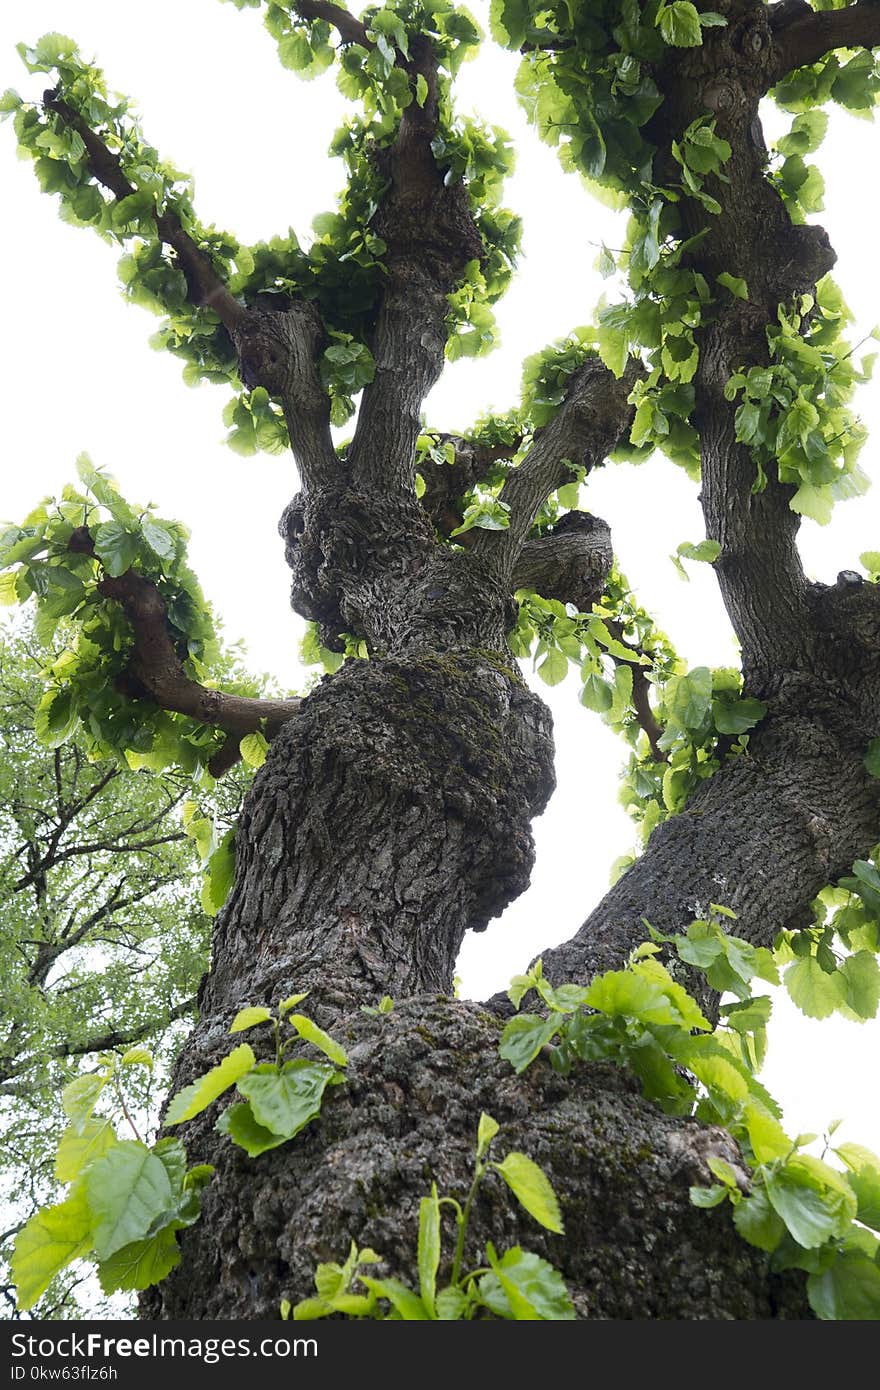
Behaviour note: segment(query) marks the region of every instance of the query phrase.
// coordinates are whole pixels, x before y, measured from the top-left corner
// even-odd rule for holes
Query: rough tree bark
[[[216,1165],[200,1224],[182,1236],[182,1265],[142,1300],[147,1317],[277,1317],[280,1301],[308,1295],[315,1263],[345,1254],[352,1239],[380,1250],[393,1274],[413,1278],[418,1201],[433,1177],[445,1192],[466,1190],[478,1117],[485,1107],[501,1122],[503,1140],[543,1163],[562,1197],[566,1237],[529,1232],[529,1244],[561,1268],[582,1318],[809,1317],[800,1275],[770,1276],[764,1255],[739,1241],[724,1211],[702,1212],[688,1204],[688,1184],[707,1179],[709,1154],[738,1159],[726,1134],[660,1114],[620,1070],[597,1064],[563,1080],[541,1061],[519,1079],[496,1053],[504,1000],[482,1007],[451,998],[455,958],[466,930],[479,930],[527,885],[533,852],[530,823],[553,791],[551,720],[514,668],[506,644],[513,590],[526,573],[542,575],[543,591],[583,601],[598,592],[610,557],[606,527],[594,521],[542,542],[526,540],[534,513],[563,477],[561,459],[596,465],[630,427],[632,374],[619,382],[595,362],[575,376],[563,406],[506,485],[512,525],[453,553],[434,537],[451,499],[430,477],[423,507],[413,495],[413,457],[420,405],[441,367],[447,294],[480,242],[460,192],[444,187],[429,149],[436,109],[429,47],[410,60],[430,86],[424,107],[409,106],[388,163],[389,191],[380,214],[389,274],[372,346],[378,369],[346,458],[336,457],[315,360],[324,329],[312,304],[229,314],[245,382],[264,385],[283,403],[303,486],[282,519],[296,610],[319,623],[327,643],[344,631],[363,635],[373,655],[326,678],[275,738],[238,830],[236,885],[216,924],[213,965],[200,993],[201,1016],[178,1061],[174,1083],[184,1085],[228,1050],[228,1026],[238,1008],[309,988],[314,1016],[348,1047],[350,1078],[298,1140],[252,1161],[214,1132],[216,1106],[183,1128],[191,1156]],[[707,534],[722,544],[715,571],[742,650],[746,690],[769,706],[745,756],[731,760],[664,826],[571,942],[543,956],[551,978],[581,980],[622,963],[644,934],[643,917],[662,929],[679,929],[713,899],[736,910],[738,931],[759,945],[802,918],[813,896],[877,841],[878,793],[861,760],[878,727],[880,591],[871,585],[806,583],[795,546],[798,521],[778,480],[752,495],[753,463],[734,437],[733,410],[721,388],[740,363],[766,360],[764,329],[782,299],[810,290],[835,259],[821,228],[792,226],[752,136],[762,94],[791,67],[852,38],[831,13],[813,18],[751,0],[717,0],[729,23],[692,50],[671,49],[655,75],[665,98],[650,133],[662,159],[676,133],[708,110],[733,149],[717,219],[689,204],[692,231],[709,229],[690,262],[708,276],[726,270],[748,280],[749,303],[732,300],[702,337],[697,393]],[[522,1233],[503,1193],[487,1184],[477,1206],[469,1251]],[[361,1012],[388,992],[396,1007],[386,1019]]]

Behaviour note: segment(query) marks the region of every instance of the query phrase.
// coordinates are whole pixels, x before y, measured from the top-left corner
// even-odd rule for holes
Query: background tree
[[[77,742],[57,743],[38,714],[47,654],[26,620],[0,632],[0,738],[4,750],[0,766],[0,959],[2,1038],[0,1049],[0,1168],[4,1201],[3,1282],[7,1305],[15,1307],[8,1267],[13,1237],[37,1209],[60,1191],[53,1165],[65,1119],[57,1101],[64,1085],[93,1068],[96,1055],[141,1044],[151,1047],[157,1066],[135,1072],[133,1101],[144,1115],[155,1114],[168,1084],[168,1069],[182,1037],[181,1023],[194,1017],[196,991],[209,957],[210,917],[199,899],[198,855],[190,830],[201,823],[202,848],[208,851],[209,819],[218,842],[237,815],[245,779],[241,773],[229,775],[208,795],[202,790],[197,816],[191,779],[175,771],[153,774],[106,760],[91,763]],[[60,1276],[36,1310],[38,1315],[75,1317],[96,1309],[94,1289],[82,1300],[82,1272]],[[184,827],[187,801],[194,812]]]
[[[179,1084],[202,1073],[228,1051],[227,1028],[240,1009],[309,989],[318,1023],[347,1039],[350,1076],[316,1127],[289,1149],[246,1128],[263,1112],[251,1098],[226,1112],[223,1129],[269,1151],[254,1163],[227,1146],[204,1111],[185,1130],[190,1153],[215,1164],[202,1222],[182,1238],[184,1260],[147,1306],[168,1316],[264,1315],[305,1292],[315,1259],[368,1239],[397,1273],[413,1270],[412,1221],[428,1172],[462,1190],[480,1107],[493,1107],[509,1137],[548,1166],[562,1194],[568,1239],[538,1238],[564,1270],[579,1314],[610,1316],[803,1315],[803,1281],[779,1270],[807,1269],[813,1308],[825,1315],[877,1306],[876,1242],[850,1223],[872,1221],[877,1169],[866,1159],[852,1184],[792,1149],[751,1073],[763,1012],[752,1003],[711,1038],[672,978],[646,960],[620,971],[651,926],[669,937],[700,912],[703,928],[667,955],[712,1021],[721,988],[746,988],[784,927],[792,990],[812,1011],[876,1009],[876,873],[866,859],[876,839],[876,586],[847,571],[831,586],[807,583],[794,545],[800,514],[826,519],[834,500],[864,486],[855,459],[862,433],[846,402],[858,376],[825,233],[804,223],[817,183],[803,159],[821,138],[824,99],[867,110],[874,102],[878,10],[867,3],[825,11],[732,0],[702,15],[691,3],[606,4],[582,14],[504,5],[492,11],[495,37],[525,54],[519,90],[566,163],[628,203],[633,215],[623,255],[631,296],[527,366],[522,410],[460,436],[423,429],[418,413],[444,358],[485,348],[516,245],[516,222],[497,203],[507,156],[503,137],[453,117],[448,80],[478,35],[467,15],[441,6],[353,15],[312,1],[266,11],[285,64],[307,70],[340,60],[342,90],[365,108],[335,142],[351,176],[339,212],[320,221],[309,253],[289,238],[250,248],[197,223],[185,182],[147,146],[128,110],[60,35],[23,54],[32,71],[54,75],[40,102],[7,97],[20,141],[72,217],[129,244],[121,271],[130,297],[168,314],[159,342],[186,359],[189,378],[229,379],[240,394],[226,414],[235,448],[293,446],[303,489],[282,518],[296,609],[316,624],[316,653],[354,655],[299,708],[215,693],[205,685],[207,630],[178,528],[130,505],[86,463],[82,486],[8,538],[9,591],[84,632],[53,679],[44,712],[65,733],[84,720],[104,752],[133,744],[214,766],[245,737],[248,757],[273,743],[236,833],[236,880],[219,922],[199,1020],[177,1063]],[[558,1019],[509,1025],[496,1055],[502,998],[488,1012],[446,1001],[459,945],[526,886],[531,862],[530,822],[552,790],[550,723],[510,663],[507,635],[517,655],[537,641],[547,679],[583,662],[583,698],[630,737],[629,795],[649,844],[570,944],[544,956],[545,980],[574,982],[583,992],[556,995],[534,971],[524,980],[556,1014],[585,1003],[593,1009],[553,1053],[563,1071],[573,1053],[595,1063],[565,1079],[539,1061],[523,1081],[506,1067],[559,1037]],[[613,565],[608,527],[576,507],[575,485],[610,454],[661,447],[700,480],[708,540],[684,556],[712,562],[743,654],[742,672],[684,671]],[[768,91],[799,114],[769,175],[757,104]],[[472,1240],[516,1232],[508,1208],[490,1188],[476,1207]],[[690,1183],[734,1205],[745,1246],[721,1213],[710,1219],[688,1202]],[[651,1106],[601,1061],[623,1056],[662,1109]],[[329,426],[345,422],[363,389],[352,440],[336,448]],[[695,1118],[676,1061],[705,1087]],[[737,1133],[755,1176],[749,1181],[719,1121]],[[747,947],[726,944],[718,899]],[[814,926],[815,895],[845,878]],[[384,993],[399,1001],[391,1015],[371,1013]]]

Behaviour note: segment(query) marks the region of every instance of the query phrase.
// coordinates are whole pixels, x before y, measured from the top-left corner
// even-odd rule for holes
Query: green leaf
[[[712,674],[708,667],[697,667],[675,681],[671,696],[667,696],[667,707],[669,715],[684,729],[699,729],[709,710],[712,693]]]
[[[766,715],[767,707],[759,700],[750,697],[745,699],[735,700],[716,698],[712,700],[712,716],[715,727],[719,733],[729,735],[739,735],[754,727]]]
[[[538,668],[538,674],[544,682],[550,686],[554,686],[560,683],[568,674],[569,662],[568,657],[557,647],[550,647],[546,657]]]
[[[145,1066],[148,1070],[152,1070],[154,1064],[154,1060],[152,1054],[147,1048],[137,1046],[128,1049],[120,1059],[120,1066]]]
[[[94,536],[94,551],[109,576],[118,577],[127,571],[136,561],[138,553],[137,537],[126,529],[115,520],[101,524],[96,530]]]
[[[20,1310],[28,1311],[46,1289],[56,1274],[74,1260],[86,1254],[92,1246],[92,1217],[82,1183],[78,1184],[63,1203],[36,1212],[16,1236],[11,1262],[11,1274],[17,1289],[17,1302]]]
[[[393,1279],[380,1280],[361,1275],[361,1282],[379,1297],[388,1299],[402,1320],[431,1320],[431,1315],[421,1298],[399,1280]]]
[[[763,1187],[755,1186],[750,1194],[734,1205],[733,1212],[733,1222],[738,1232],[743,1239],[760,1249],[770,1252],[777,1248],[786,1230],[785,1224],[780,1215],[773,1208]]]
[[[826,1269],[809,1275],[807,1289],[810,1304],[819,1319],[880,1321],[880,1269],[875,1261],[856,1251],[843,1251],[837,1255],[832,1264]]]
[[[218,1132],[224,1133],[236,1144],[247,1152],[250,1157],[256,1157],[287,1142],[287,1136],[276,1134],[258,1123],[254,1117],[251,1107],[247,1102],[235,1102],[227,1107],[218,1118],[215,1127]]]
[[[232,827],[224,836],[208,859],[200,894],[200,900],[203,908],[208,915],[215,915],[224,904],[234,881],[235,867],[235,827]]]
[[[518,1320],[575,1320],[575,1311],[561,1274],[546,1260],[517,1246],[511,1247],[499,1261],[490,1243],[487,1247],[487,1254],[493,1273],[480,1279],[479,1290],[483,1302],[501,1316]]]
[[[776,1174],[767,1173],[765,1177],[768,1200],[781,1219],[796,1242],[806,1249],[816,1248],[837,1233],[838,1222],[835,1214],[827,1205],[818,1191],[802,1182],[786,1168]]]
[[[146,543],[158,558],[162,560],[173,560],[176,554],[177,541],[174,535],[163,525],[146,515],[141,524],[141,532]]]
[[[880,970],[875,953],[870,950],[861,950],[844,959],[837,973],[845,1007],[861,1021],[875,1018],[880,1000]]]
[[[263,734],[257,730],[240,739],[239,749],[243,761],[250,767],[259,768],[264,764],[269,746],[268,742]]]
[[[728,1192],[727,1186],[721,1184],[712,1184],[708,1186],[690,1186],[689,1191],[689,1199],[692,1205],[704,1209],[710,1209],[716,1207],[726,1200]]]
[[[677,555],[687,559],[702,562],[712,563],[719,557],[722,548],[719,542],[707,539],[697,543],[684,542],[677,547]]]
[[[428,94],[428,85],[426,80],[422,74],[418,74],[416,78],[416,101],[419,107],[424,107]]]
[[[500,1055],[512,1065],[517,1073],[523,1072],[539,1053],[542,1047],[553,1039],[561,1026],[562,1019],[558,1014],[547,1019],[530,1014],[523,1014],[510,1019],[504,1027],[499,1046]]]
[[[797,513],[810,518],[820,525],[829,524],[832,513],[834,499],[829,487],[819,487],[803,481],[789,503],[790,508]]]
[[[540,1166],[524,1154],[511,1151],[502,1162],[490,1164],[502,1177],[521,1205],[546,1229],[561,1235],[564,1230],[558,1201],[552,1185]]]
[[[710,1026],[695,1002],[682,987],[676,984],[663,966],[655,960],[644,960],[624,971],[608,971],[593,979],[589,987],[586,1002],[588,1006],[611,1016],[631,1017],[648,1024],[672,1025],[709,1031]]]
[[[245,1030],[264,1022],[271,1020],[272,1016],[271,1012],[268,1008],[257,1006],[242,1008],[236,1015],[229,1029],[231,1035]]]
[[[871,574],[880,574],[880,552],[866,551],[861,554],[859,558],[861,565]]]
[[[614,701],[614,692],[609,683],[596,673],[591,673],[587,677],[581,690],[579,698],[582,705],[599,713],[606,713],[612,708]]]
[[[838,973],[829,974],[824,971],[816,958],[811,955],[796,960],[784,972],[784,983],[792,1000],[807,1016],[819,1019],[829,1017],[841,1003],[842,995]]]
[[[107,1119],[87,1118],[81,1126],[72,1123],[62,1134],[55,1161],[55,1175],[59,1182],[71,1183],[93,1162],[118,1142],[113,1126]]]
[[[497,1121],[485,1112],[482,1112],[479,1120],[477,1140],[477,1159],[482,1158],[488,1150],[490,1144],[499,1130],[499,1125]]]
[[[255,1066],[256,1058],[249,1044],[241,1044],[231,1052],[216,1066],[194,1082],[177,1093],[172,1099],[164,1118],[164,1126],[176,1125],[192,1118],[201,1112],[219,1096]]]
[[[323,1095],[328,1084],[339,1074],[328,1064],[297,1059],[283,1064],[280,1071],[272,1064],[261,1064],[240,1077],[237,1083],[238,1090],[250,1103],[257,1124],[289,1140],[320,1114]]]
[[[145,1237],[156,1219],[172,1205],[172,1189],[168,1174],[161,1160],[142,1143],[133,1140],[119,1142],[89,1168],[84,1179],[88,1203],[94,1222],[93,1237],[95,1250],[99,1259],[104,1260],[122,1247]]]
[[[284,1014],[308,997],[309,991],[297,993],[287,997],[279,1003],[279,1013]]]
[[[431,1195],[422,1198],[420,1202],[418,1241],[418,1264],[421,1298],[430,1314],[435,1315],[436,1276],[441,1253],[440,1212],[436,1183],[432,1183]]]
[[[719,284],[728,289],[732,295],[744,301],[748,301],[748,288],[745,280],[734,276],[726,272],[722,272],[716,277]]]
[[[468,1299],[461,1289],[455,1286],[447,1286],[438,1292],[435,1303],[435,1312],[439,1320],[462,1320],[468,1307]]]
[[[344,1048],[309,1018],[301,1014],[291,1014],[288,1018],[288,1022],[304,1040],[311,1043],[318,1048],[335,1064],[342,1067],[347,1065],[348,1057]]]
[[[870,1150],[856,1144],[844,1143],[835,1150],[846,1166],[849,1183],[856,1195],[858,1204],[857,1219],[874,1230],[880,1231],[880,1158]]]
[[[98,1099],[107,1084],[108,1078],[104,1075],[89,1074],[76,1078],[65,1087],[62,1093],[62,1108],[75,1127],[82,1128],[91,1116]]]
[[[152,1236],[126,1245],[98,1264],[97,1272],[102,1289],[105,1293],[142,1290],[161,1281],[180,1261],[180,1252],[173,1226],[165,1226]]]
[[[671,0],[671,3],[663,4],[657,14],[655,22],[659,27],[663,38],[668,45],[679,47],[690,47],[702,45],[702,33],[699,14],[695,6],[688,0]]]

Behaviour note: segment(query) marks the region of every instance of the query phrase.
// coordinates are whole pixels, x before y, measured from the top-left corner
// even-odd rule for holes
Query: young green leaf
[[[145,1238],[156,1220],[169,1208],[172,1202],[172,1189],[167,1170],[161,1160],[140,1141],[120,1141],[88,1168],[83,1180],[93,1223],[93,1244],[99,1260],[104,1260],[129,1243]]]
[[[499,1130],[499,1124],[494,1118],[483,1111],[479,1120],[477,1140],[477,1159],[484,1157],[492,1141]]]
[[[80,1127],[72,1123],[62,1134],[55,1160],[55,1176],[61,1182],[68,1183],[73,1181],[93,1162],[118,1142],[113,1126],[107,1119],[87,1118]]]
[[[218,1118],[215,1127],[218,1132],[225,1133],[235,1143],[246,1151],[250,1157],[255,1157],[288,1141],[287,1136],[277,1134],[257,1122],[249,1103],[244,1101],[228,1105]]]
[[[239,745],[239,750],[244,763],[254,768],[259,768],[264,764],[269,746],[268,742],[263,734],[257,730],[241,738]]]
[[[501,1163],[491,1163],[491,1167],[500,1174],[521,1205],[546,1229],[561,1235],[564,1230],[557,1197],[549,1180],[538,1164],[524,1154],[517,1152],[510,1152]]]
[[[343,1067],[347,1065],[348,1059],[345,1049],[309,1018],[301,1014],[290,1014],[287,1021],[305,1041],[309,1042],[318,1048],[335,1064]]]
[[[282,1064],[280,1071],[273,1064],[261,1064],[237,1079],[237,1089],[249,1101],[255,1120],[259,1125],[284,1139],[290,1139],[320,1114],[322,1099],[326,1087],[338,1075],[332,1067],[324,1063],[315,1063],[299,1059]]]
[[[259,1024],[268,1021],[272,1018],[271,1010],[264,1007],[252,1006],[241,1009],[236,1015],[229,1029],[230,1035],[246,1030]]]
[[[179,1124],[194,1117],[255,1066],[256,1058],[249,1044],[240,1044],[220,1063],[194,1082],[177,1093],[172,1099],[165,1116],[164,1122],[166,1126]]]
[[[435,1315],[436,1278],[441,1252],[440,1217],[440,1209],[436,1183],[432,1183],[431,1195],[421,1198],[420,1208],[417,1253],[421,1298],[430,1315]]]
[[[36,1212],[16,1236],[11,1263],[12,1278],[16,1286],[18,1307],[23,1311],[30,1310],[58,1272],[73,1261],[85,1255],[92,1246],[92,1214],[86,1199],[84,1187],[80,1182],[63,1203]]]

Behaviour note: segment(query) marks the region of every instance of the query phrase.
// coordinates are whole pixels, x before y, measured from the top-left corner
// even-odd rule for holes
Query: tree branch
[[[775,28],[772,83],[776,83],[790,71],[815,63],[828,52],[838,48],[871,48],[880,46],[880,5],[869,0],[842,9],[814,12],[805,5],[797,9],[789,22],[781,23],[785,16],[780,12],[785,8],[791,13],[792,7],[770,6],[771,26]],[[774,23],[774,10],[779,12]]]
[[[317,360],[327,341],[326,331],[317,306],[312,302],[295,301],[282,311],[257,306],[249,310],[231,334],[238,355],[241,378],[247,387],[262,386],[272,395],[281,400],[295,458],[305,487],[318,487],[332,483],[339,473],[339,461],[334,448],[330,425],[330,398],[320,379]]]
[[[388,246],[385,261],[387,276],[372,347],[376,366],[374,381],[364,388],[356,429],[347,457],[354,477],[372,486],[411,487],[415,446],[420,429],[421,404],[443,369],[449,307],[446,296],[455,288],[468,261],[482,258],[485,248],[470,211],[467,193],[461,183],[446,187],[431,149],[438,118],[437,64],[429,38],[413,39],[407,70],[413,78],[422,75],[428,87],[423,106],[414,101],[404,110],[394,144],[383,156],[390,187],[376,217],[376,227]]]
[[[571,478],[568,461],[588,471],[602,463],[629,427],[634,412],[628,398],[641,367],[631,358],[623,377],[618,380],[597,358],[591,358],[572,375],[566,396],[554,419],[536,434],[535,441],[519,467],[512,471],[499,497],[509,508],[509,528],[502,532],[481,532],[473,549],[496,568],[501,582],[512,583],[520,552],[539,508],[554,490]]]
[[[303,18],[309,21],[323,20],[336,29],[343,43],[355,43],[369,50],[376,47],[375,42],[368,37],[365,25],[347,10],[329,0],[295,0],[293,8]]]
[[[533,589],[545,598],[573,604],[581,612],[590,614],[594,602],[600,600],[613,560],[610,529],[602,519],[583,512],[573,511],[565,514],[551,531],[539,538],[530,538],[524,542],[514,568],[513,589]]]
[[[138,1041],[157,1031],[162,1025],[151,1019],[145,1023],[125,1029],[113,1029],[103,1034],[91,1037],[79,1043],[66,1042],[49,1049],[49,1055],[57,1058],[79,1056],[97,1052],[102,1052]],[[192,997],[178,1004],[168,1011],[165,1025],[197,1011],[197,997]]]
[[[668,754],[658,745],[664,729],[657,719],[650,702],[650,684],[645,673],[645,669],[638,659],[642,653],[639,648],[633,647],[633,660],[625,662],[623,658],[616,656],[611,656],[616,665],[631,664],[633,676],[633,704],[639,724],[647,736],[652,755],[656,762],[668,762]],[[623,624],[614,620],[606,620],[606,624],[611,635],[618,641],[625,645]]]
[[[238,326],[247,315],[247,311],[231,294],[206,255],[184,229],[176,215],[167,211],[160,214],[157,209],[154,218],[159,238],[175,251],[186,279],[190,296],[195,303],[213,309],[229,331]],[[43,95],[44,106],[79,134],[86,148],[90,170],[94,178],[120,201],[137,191],[127,178],[118,157],[90,128],[83,118],[52,89]]]
[[[261,730],[269,740],[299,711],[300,698],[281,700],[244,697],[206,688],[186,675],[169,630],[165,604],[155,585],[130,568],[118,577],[106,575],[97,585],[101,594],[120,603],[133,629],[134,645],[129,667],[136,686],[130,693],[151,699],[162,708],[189,716],[201,723],[217,727],[239,737]],[[71,535],[69,546],[75,551],[94,555],[94,542],[87,527],[79,527]]]

